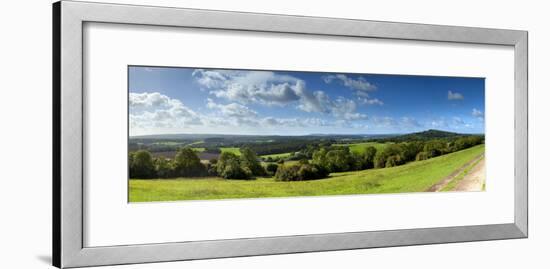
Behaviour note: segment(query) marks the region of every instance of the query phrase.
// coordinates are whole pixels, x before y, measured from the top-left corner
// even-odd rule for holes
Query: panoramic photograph
[[[364,195],[371,194],[484,191],[486,178],[485,167],[485,78],[291,71],[218,69],[183,67],[128,66],[128,202],[236,199],[339,195]]]

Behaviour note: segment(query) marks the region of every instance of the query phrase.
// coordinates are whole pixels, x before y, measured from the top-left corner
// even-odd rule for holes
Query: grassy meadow
[[[339,144],[333,144],[333,146],[336,146],[349,147],[351,152],[358,153],[364,153],[366,149],[370,146],[376,148],[378,152],[379,151],[383,150],[386,146],[390,144],[390,143],[369,142],[364,142],[362,143]]]
[[[137,202],[220,199],[278,197],[332,195],[417,192],[424,192],[435,184],[484,152],[484,144],[421,161],[417,161],[394,167],[335,173],[331,173],[328,178],[324,179],[304,181],[276,181],[273,177],[259,178],[255,180],[228,180],[217,177],[186,178],[172,179],[129,179],[129,202]],[[387,144],[379,144],[373,145],[368,143],[347,144],[351,151],[362,151],[367,145],[379,147],[383,147]],[[238,148],[221,148],[222,151],[231,151],[238,155]]]

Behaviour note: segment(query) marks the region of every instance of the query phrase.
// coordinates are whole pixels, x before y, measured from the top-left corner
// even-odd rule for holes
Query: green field
[[[436,183],[484,152],[484,145],[479,145],[474,147],[424,161],[412,162],[404,165],[388,168],[338,173],[333,173],[326,179],[307,181],[283,182],[276,181],[272,178],[263,178],[248,181],[242,180],[226,180],[218,178],[145,180],[133,179],[129,181],[129,202],[193,200],[240,198],[278,197],[332,195],[386,193],[423,192]]]
[[[237,147],[222,147],[220,148],[221,152],[229,152],[234,154],[238,156],[242,155],[241,154],[240,149]]]
[[[286,158],[290,156],[292,154],[289,152],[285,153],[274,154],[262,155],[258,157],[267,158],[269,157],[274,158]]]
[[[333,146],[345,146],[349,147],[351,152],[358,153],[363,153],[366,149],[367,147],[372,146],[378,150],[376,151],[379,151],[386,147],[389,144],[387,143],[369,142],[366,142],[362,143],[342,144],[333,144]]]

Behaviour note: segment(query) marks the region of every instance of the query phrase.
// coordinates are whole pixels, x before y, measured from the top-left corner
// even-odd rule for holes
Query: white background
[[[550,175],[546,169],[545,153],[549,148],[550,129],[547,123],[550,78],[547,74],[550,69],[550,33],[545,25],[550,23],[543,1],[506,2],[502,1],[383,1],[368,3],[364,1],[293,1],[289,0],[267,1],[203,1],[148,1],[171,6],[183,6],[188,7],[350,18],[522,29],[530,31],[529,59],[530,77],[530,235],[530,239],[347,251],[186,262],[121,266],[116,268],[242,268],[296,268],[305,267],[328,268],[340,267],[353,268],[377,267],[438,268],[520,267],[531,268],[548,268],[547,245],[550,240],[550,197],[546,192],[550,187]],[[0,20],[2,37],[0,55],[2,62],[0,66],[1,82],[0,114],[2,150],[0,165],[2,185],[0,194],[1,218],[0,225],[1,251],[0,268],[48,268],[50,258],[51,212],[51,1],[11,1],[1,7]],[[134,3],[139,1],[120,1]]]
[[[510,107],[514,107],[514,55],[511,47],[368,39],[263,33],[247,33],[232,31],[185,29],[166,27],[134,26],[90,23],[85,28],[84,88],[85,92],[85,185],[85,246],[103,246],[295,235],[489,224],[513,222],[514,157],[513,152],[514,134],[514,114]],[[186,201],[166,203],[127,203],[127,107],[127,64],[178,66],[203,66],[212,67],[278,70],[334,71],[342,72],[479,77],[485,77],[485,95],[488,101],[485,107],[486,129],[487,189],[483,192],[430,193],[277,198],[206,201]],[[279,53],[264,53],[275,48]]]

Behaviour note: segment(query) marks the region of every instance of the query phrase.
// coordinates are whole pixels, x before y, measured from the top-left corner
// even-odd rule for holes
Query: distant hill
[[[473,135],[471,134],[464,134],[451,132],[431,129],[425,131],[395,136],[387,138],[377,139],[374,140],[385,141],[399,142],[404,141],[411,141],[413,140],[420,141],[436,139],[442,139]]]

